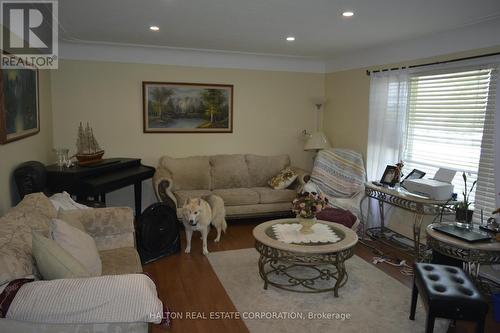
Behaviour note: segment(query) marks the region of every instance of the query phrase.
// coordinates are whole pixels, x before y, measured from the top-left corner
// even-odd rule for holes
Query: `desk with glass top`
[[[420,244],[421,226],[425,216],[435,216],[435,219],[440,216],[454,213],[453,205],[457,202],[450,200],[445,201],[441,200],[434,200],[411,193],[402,188],[389,188],[376,185],[368,181],[365,185],[365,198],[372,198],[378,201],[381,227],[373,227],[366,230],[366,223],[364,223],[365,227],[364,234],[382,241],[387,241],[386,233],[387,229],[385,222],[385,211],[384,204],[388,204],[405,210],[414,213],[413,226],[413,237],[411,240],[414,244],[411,249],[417,261],[423,260],[425,245]],[[371,209],[371,199],[368,202],[368,216]],[[385,242],[389,245],[395,245],[391,242]],[[404,244],[397,244],[404,248]]]

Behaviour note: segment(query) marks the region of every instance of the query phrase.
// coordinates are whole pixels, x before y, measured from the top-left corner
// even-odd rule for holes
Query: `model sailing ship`
[[[94,136],[92,128],[87,124],[84,130],[82,123],[80,123],[78,130],[77,143],[76,141],[77,150],[76,157],[80,165],[90,164],[94,163],[99,162],[104,154],[104,150],[100,147],[97,141]]]

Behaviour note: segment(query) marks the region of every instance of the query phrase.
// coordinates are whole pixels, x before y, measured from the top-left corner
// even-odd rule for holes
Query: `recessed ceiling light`
[[[295,41],[295,37],[291,36],[287,36],[289,37],[286,37],[286,41],[292,42]]]
[[[354,14],[354,12],[350,11],[344,11],[342,14],[342,16],[347,17],[352,17]]]
[[[158,31],[161,29],[157,26],[150,26],[149,29],[153,31]]]

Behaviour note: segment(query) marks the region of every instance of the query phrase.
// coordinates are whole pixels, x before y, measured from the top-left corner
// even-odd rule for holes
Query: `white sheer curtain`
[[[372,73],[370,85],[369,114],[369,124],[367,158],[367,177],[369,181],[380,180],[387,164],[393,165],[400,160],[403,149],[405,134],[408,92],[408,74],[403,69],[395,72],[390,72]]]
[[[380,180],[387,165],[393,165],[399,161],[402,154],[405,136],[409,76],[405,70],[400,70],[395,72],[387,71],[389,72],[372,73],[370,85],[368,145],[366,167],[368,181],[378,181]],[[367,212],[366,227],[374,227],[380,225],[380,218],[377,201],[369,198],[371,210]],[[386,219],[393,213],[391,207],[386,207]]]

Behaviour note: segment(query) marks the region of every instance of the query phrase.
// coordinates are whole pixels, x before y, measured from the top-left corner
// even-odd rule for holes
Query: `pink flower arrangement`
[[[292,202],[292,212],[296,214],[298,217],[307,218],[313,218],[321,211],[326,207],[328,203],[328,199],[322,195],[314,192],[303,192],[298,195]]]

